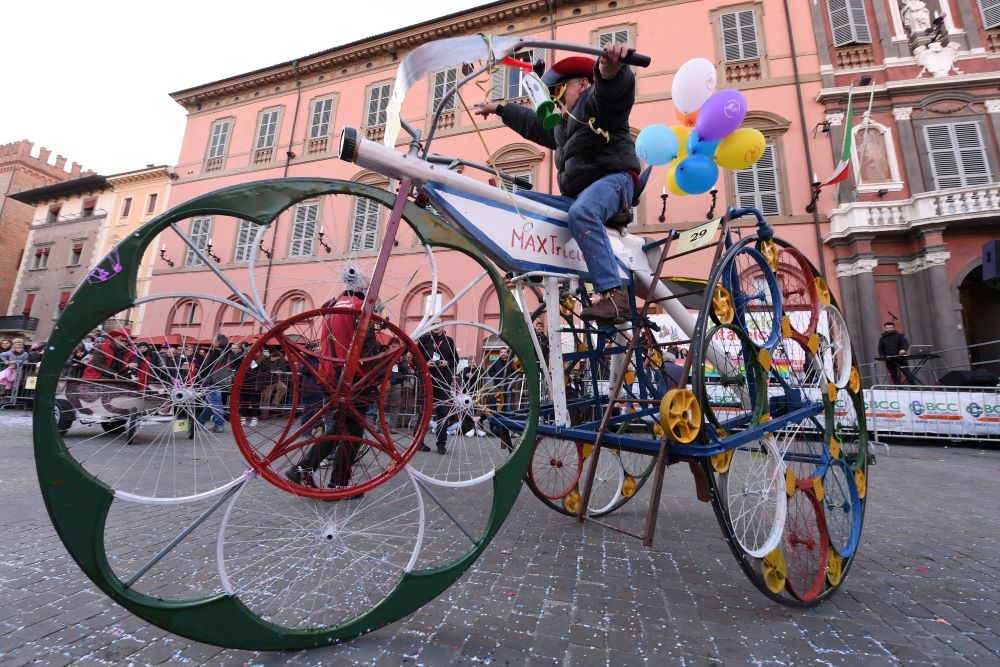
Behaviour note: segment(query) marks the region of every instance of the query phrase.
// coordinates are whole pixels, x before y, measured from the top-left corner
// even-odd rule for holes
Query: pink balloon
[[[702,141],[719,141],[738,128],[747,114],[748,106],[745,96],[738,91],[729,89],[718,92],[711,97],[704,103],[699,111],[695,126],[695,131]]]

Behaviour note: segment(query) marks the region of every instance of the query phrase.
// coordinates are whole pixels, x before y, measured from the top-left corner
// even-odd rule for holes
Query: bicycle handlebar
[[[522,40],[521,46],[547,48],[558,50],[577,52],[597,56],[601,56],[605,54],[605,49],[600,47],[556,40],[532,40]],[[651,57],[636,52],[631,48],[623,61],[627,64],[642,67],[648,67],[651,63]]]

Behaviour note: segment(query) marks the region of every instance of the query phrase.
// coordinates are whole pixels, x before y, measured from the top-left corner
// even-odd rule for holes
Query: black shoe
[[[311,471],[299,465],[295,465],[285,473],[285,477],[293,483],[309,487],[314,487],[315,485],[312,478]]]
[[[422,444],[418,450],[418,451],[423,452],[427,452],[431,451],[431,448],[425,444]]]
[[[580,318],[587,321],[593,320],[610,321],[621,323],[630,319],[631,313],[627,294],[622,289],[618,289],[605,296],[601,301],[582,310],[580,314]]]
[[[436,450],[438,454],[443,455],[447,453],[446,447],[442,444],[438,444],[437,446],[437,450]]]

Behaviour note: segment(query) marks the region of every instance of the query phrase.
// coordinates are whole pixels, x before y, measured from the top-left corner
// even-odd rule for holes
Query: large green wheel
[[[313,492],[280,469],[269,480],[260,461],[284,462],[321,440],[345,409],[332,383],[309,405],[309,351],[323,342],[301,323],[321,321],[307,312],[373,276],[378,247],[360,231],[356,221],[384,219],[395,198],[389,192],[354,182],[304,178],[256,182],[219,190],[172,209],[121,241],[74,293],[51,337],[38,380],[34,414],[35,457],[42,493],[53,524],[72,557],[94,583],[121,606],[172,633],[221,646],[260,650],[299,649],[342,641],[386,625],[416,610],[450,586],[482,553],[510,511],[529,463],[538,413],[537,364],[526,324],[500,274],[470,242],[429,212],[409,203],[381,284],[376,322],[391,322],[400,350],[413,351],[421,337],[438,327],[452,337],[462,356],[478,354],[484,340],[508,347],[523,366],[518,382],[503,386],[505,402],[480,401],[477,394],[457,388],[399,400],[409,406],[400,412],[387,398],[389,372],[368,374],[360,384],[381,382],[379,399],[352,413],[363,425],[362,441],[396,462],[381,473],[373,468],[364,489]],[[123,362],[137,352],[139,343],[207,344],[220,332],[251,344],[251,357],[266,347],[284,351],[291,366],[251,381],[259,359],[236,360],[229,369],[156,362],[114,379],[83,379],[70,386],[58,376],[79,340],[99,325],[132,329],[109,355]],[[448,435],[446,454],[418,451],[434,412],[450,422],[464,416],[476,419],[471,437]],[[499,316],[487,324],[460,320],[462,299],[493,289]],[[450,269],[470,282],[439,298],[436,259],[447,251]],[[82,425],[63,437],[55,412],[69,404]],[[303,283],[301,264],[277,259],[286,256],[312,257],[314,281]],[[236,250],[223,258],[208,239],[232,237]],[[95,423],[112,417],[130,425],[104,434]],[[418,386],[429,387],[427,364],[415,363]],[[160,247],[179,265],[170,270],[155,257]],[[324,459],[312,477],[320,480],[332,460]],[[308,424],[308,409],[330,416]],[[153,260],[161,276],[149,281]],[[216,408],[232,392],[228,408]]]

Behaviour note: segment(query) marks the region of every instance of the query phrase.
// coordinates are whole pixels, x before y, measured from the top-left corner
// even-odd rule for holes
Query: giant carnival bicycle
[[[610,235],[633,311],[632,323],[582,322],[588,275],[563,211],[515,196],[463,172],[479,169],[510,179],[490,166],[430,152],[443,107],[462,88],[515,52],[530,47],[599,54],[594,47],[552,41],[472,36],[426,44],[409,53],[399,68],[384,144],[348,128],[341,135],[340,157],[391,183],[391,188],[320,178],[291,178],[231,186],[175,206],[121,242],[77,290],[56,327],[39,376],[35,416],[35,449],[40,483],[53,523],[73,558],[98,586],[123,607],[173,633],[223,646],[287,650],[341,641],[377,629],[414,611],[449,587],[482,553],[509,513],[523,481],[551,508],[589,521],[622,507],[650,479],[656,504],[664,466],[683,460],[705,472],[719,524],[744,572],[766,596],[789,605],[813,605],[838,589],[857,552],[864,512],[868,460],[863,406],[845,324],[822,278],[800,251],[778,239],[757,211],[732,211],[707,227],[653,241],[616,229]],[[145,386],[169,386],[174,418],[170,424],[133,415],[141,428],[125,436],[54,421],[59,372],[79,340],[108,318],[131,322],[134,340],[176,346],[193,369],[198,347],[221,330],[249,346],[241,356],[218,355],[236,374],[207,369],[178,374],[145,359],[148,383],[117,386],[142,409]],[[405,91],[431,72],[462,63],[477,63],[439,103],[426,137],[398,118]],[[690,351],[682,385],[670,384],[654,310],[677,324]],[[709,273],[684,284],[661,278],[678,256],[715,252]],[[156,249],[186,256],[186,266],[150,286],[142,257]],[[205,216],[214,216],[213,236],[235,238],[239,261],[220,263],[203,237]],[[325,249],[310,266],[273,260],[278,225],[298,230],[285,240],[289,256],[312,256],[317,239]],[[491,359],[507,348],[505,372],[458,375],[466,358]],[[331,323],[351,319],[354,339],[330,346]],[[403,361],[414,371],[402,394],[391,389]],[[226,427],[210,428],[220,396],[227,394]],[[757,226],[741,237],[731,221],[753,215]],[[333,305],[343,293],[360,294],[362,307]],[[446,429],[446,452],[424,451]],[[394,146],[399,127],[412,136],[404,152]],[[380,214],[387,217],[381,239],[375,237]],[[164,535],[163,525],[186,526]]]

